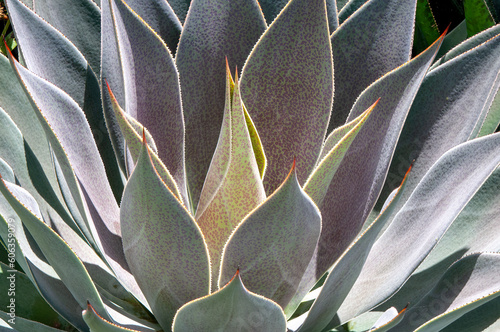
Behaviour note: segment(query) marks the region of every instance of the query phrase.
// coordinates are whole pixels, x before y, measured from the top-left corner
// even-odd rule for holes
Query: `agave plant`
[[[412,57],[412,43],[417,30],[419,45],[437,33],[427,1],[371,0],[367,1],[301,0],[282,1],[232,0],[77,0],[51,1],[5,0],[18,45],[19,58],[0,56],[0,236],[3,247],[0,265],[0,327],[7,331],[312,331],[497,331],[500,327],[500,189],[500,134],[494,133],[500,122],[500,25],[494,25],[498,7],[476,3],[473,18],[484,17],[487,29],[477,34],[471,19],[439,37],[419,54]]]

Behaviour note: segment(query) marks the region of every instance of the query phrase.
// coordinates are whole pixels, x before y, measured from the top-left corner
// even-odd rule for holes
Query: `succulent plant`
[[[500,25],[495,25],[499,8],[492,4],[467,2],[469,20],[439,37],[428,1],[240,0],[47,0],[42,3],[26,0],[5,0],[20,55],[0,56],[0,241],[5,248],[0,257],[0,329],[8,331],[303,331],[497,331],[500,327],[500,170],[500,134],[494,134],[500,122]],[[412,57],[413,36],[425,50]]]

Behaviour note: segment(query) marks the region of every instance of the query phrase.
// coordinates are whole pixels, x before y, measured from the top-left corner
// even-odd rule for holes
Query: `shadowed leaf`
[[[441,157],[425,176],[415,190],[413,194],[396,216],[391,224],[374,245],[369,254],[359,277],[337,313],[340,321],[344,322],[375,306],[392,295],[408,278],[432,249],[461,211],[500,162],[500,134],[494,134],[462,144],[451,150]],[[400,255],[403,247],[406,255]],[[397,270],[388,267],[398,266]]]
[[[415,16],[416,0],[402,2],[398,0],[374,0],[368,1],[338,28],[331,37],[333,55],[335,79],[335,95],[331,120],[328,129],[330,131],[345,123],[349,113],[358,96],[372,83],[383,75],[406,62],[410,59],[413,36],[413,29]]]
[[[355,238],[372,209],[381,191],[400,132],[414,98],[442,40],[443,36],[423,53],[405,64],[385,75],[375,82],[360,95],[349,116],[348,121],[352,120],[369,108],[375,101],[380,100],[351,144],[350,153],[345,155],[331,182],[324,200],[324,204],[319,205],[323,218],[323,227],[318,250],[317,276],[318,278],[329,268],[348,246],[351,241]]]

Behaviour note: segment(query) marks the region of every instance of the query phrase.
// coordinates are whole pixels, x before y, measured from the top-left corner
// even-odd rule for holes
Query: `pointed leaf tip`
[[[147,143],[145,133],[145,128],[143,127],[142,135],[143,143],[143,144],[147,145]]]

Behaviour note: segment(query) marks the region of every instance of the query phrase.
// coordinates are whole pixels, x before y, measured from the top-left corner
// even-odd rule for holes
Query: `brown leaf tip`
[[[143,143],[145,144],[147,143],[145,133],[145,129],[143,126],[142,137]]]

